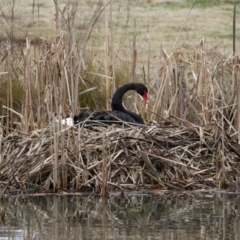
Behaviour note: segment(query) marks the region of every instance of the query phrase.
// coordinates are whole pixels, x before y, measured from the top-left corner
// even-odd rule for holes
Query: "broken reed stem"
[[[108,174],[107,170],[108,168],[109,157],[107,143],[107,137],[105,136],[103,136],[103,144],[102,149],[103,147],[102,156],[103,154],[102,167],[102,180],[101,195],[103,196],[107,196],[108,194],[107,184]]]

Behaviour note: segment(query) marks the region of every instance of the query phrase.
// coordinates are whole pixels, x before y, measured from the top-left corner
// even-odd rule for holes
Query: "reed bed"
[[[222,188],[230,186],[238,187],[239,166],[238,103],[239,95],[238,86],[239,76],[238,59],[230,57],[226,58],[220,55],[218,59],[203,42],[190,53],[182,49],[168,54],[164,46],[160,50],[159,60],[156,73],[149,83],[151,101],[149,106],[140,108],[135,103],[127,104],[128,108],[139,111],[148,123],[145,127],[136,127],[120,128],[116,126],[87,128],[65,127],[56,120],[78,113],[81,101],[77,94],[83,87],[81,80],[86,73],[80,70],[79,62],[84,62],[76,52],[71,54],[71,58],[67,57],[67,50],[64,46],[66,41],[63,37],[59,37],[45,42],[40,46],[40,54],[30,65],[32,57],[28,41],[26,45],[29,52],[24,56],[23,77],[16,80],[10,77],[12,73],[2,75],[2,81],[9,80],[7,89],[8,93],[6,104],[2,110],[1,127],[0,176],[2,193],[27,193],[67,191],[89,191],[106,195],[113,190],[138,189],[177,189]],[[22,102],[16,104],[13,98],[15,81],[22,90]],[[96,91],[91,87],[88,92]],[[14,61],[12,55],[8,56]]]
[[[71,8],[72,14],[67,17],[59,9],[55,0],[57,14],[55,20],[58,24],[61,18],[65,24],[63,29],[56,23],[56,36],[47,40],[43,39],[34,45],[27,37],[25,44],[20,44],[13,38],[2,43],[0,49],[2,57],[0,67],[0,114],[0,185],[1,193],[27,193],[67,191],[92,191],[106,196],[110,190],[141,189],[179,189],[220,188],[231,186],[238,186],[239,172],[240,113],[239,58],[237,54],[223,54],[220,49],[207,43],[204,38],[199,44],[186,48],[179,47],[169,51],[162,46],[158,50],[158,57],[153,61],[150,54],[151,42],[147,42],[147,55],[143,62],[138,62],[138,55],[142,51],[138,47],[138,38],[134,33],[131,50],[119,47],[116,51],[113,45],[113,28],[108,26],[108,16],[111,16],[111,4],[97,4],[88,26],[76,34],[77,6]],[[150,101],[149,106],[141,105],[136,97],[128,95],[129,101],[123,100],[128,109],[140,113],[146,121],[146,126],[140,127],[129,126],[122,128],[116,126],[106,127],[94,126],[86,128],[82,127],[67,127],[59,123],[63,118],[72,117],[87,107],[93,110],[109,108],[111,97],[116,87],[131,81],[144,82],[149,87]],[[97,22],[101,27],[101,16],[104,12],[106,17],[102,19],[105,27],[105,40],[101,39],[103,45],[97,45],[91,34]]]
[[[140,190],[167,189],[179,190],[184,189],[221,188],[238,186],[240,153],[239,144],[239,113],[238,109],[239,101],[239,75],[238,58],[229,57],[227,58],[207,47],[204,42],[190,52],[183,49],[178,49],[170,54],[162,47],[160,52],[156,70],[149,82],[149,88],[151,100],[147,108],[134,101],[130,104],[125,101],[128,108],[139,112],[145,119],[147,123],[145,127],[130,127],[120,128],[116,126],[107,127],[67,127],[61,124],[61,119],[79,113],[82,101],[78,91],[94,92],[97,87],[101,89],[102,83],[93,88],[87,88],[87,70],[81,70],[79,63],[86,61],[77,50],[72,52],[66,48],[66,39],[62,36],[42,43],[38,48],[40,53],[37,57],[31,56],[31,50],[28,40],[26,44],[26,52],[20,60],[24,60],[17,79],[13,78],[13,71],[3,71],[8,73],[2,75],[2,81],[6,86],[7,94],[2,109],[0,143],[0,176],[2,193],[25,193],[71,191],[88,191],[107,195],[109,191],[117,190],[136,189]],[[16,86],[22,90],[17,92],[22,100],[14,99]],[[10,53],[9,57],[12,61],[16,60]],[[98,100],[96,96],[92,100]]]
[[[68,127],[61,130],[53,125],[31,133],[25,134],[18,131],[14,131],[1,139],[2,149],[0,171],[1,188],[4,193],[27,193],[64,191],[69,192],[88,191],[107,195],[109,191],[119,190],[123,191],[128,189],[143,191],[160,190],[165,189],[186,190],[221,188],[238,186],[240,146],[227,135],[223,135],[221,127],[218,123],[214,123],[200,127],[186,122],[182,125],[167,121],[160,121],[150,126],[122,128],[114,125],[107,128],[99,126],[92,126],[87,128],[75,127]],[[55,145],[58,140],[57,149]]]

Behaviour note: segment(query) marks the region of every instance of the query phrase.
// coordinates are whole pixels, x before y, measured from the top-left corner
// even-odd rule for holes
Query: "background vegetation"
[[[78,113],[81,107],[88,107],[92,109],[109,108],[110,100],[115,88],[127,82],[134,81],[144,82],[149,86],[151,97],[151,102],[145,114],[146,120],[154,120],[154,115],[150,111],[163,117],[168,117],[172,115],[201,123],[209,121],[211,115],[219,111],[210,109],[219,108],[220,100],[224,100],[222,108],[233,116],[236,97],[237,70],[233,71],[239,65],[233,66],[232,43],[232,31],[233,3],[226,1],[193,1],[132,1],[116,1],[106,2],[106,8],[104,1],[78,1],[74,2],[52,1],[20,1],[2,1],[0,8],[1,12],[0,27],[2,33],[1,48],[0,80],[2,86],[0,91],[1,113],[5,120],[9,120],[8,125],[17,121],[24,125],[26,131],[42,126],[51,120],[53,115],[60,117],[66,117]],[[126,106],[136,110],[135,104],[129,104],[125,101]],[[137,109],[144,115],[144,107]],[[208,111],[208,118],[202,113]]]

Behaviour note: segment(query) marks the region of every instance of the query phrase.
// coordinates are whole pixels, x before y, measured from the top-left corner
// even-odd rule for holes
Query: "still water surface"
[[[170,193],[169,192],[157,196],[147,195],[138,195],[112,196],[108,198],[104,198],[93,196],[62,196],[34,197],[28,198],[26,202],[22,202],[17,198],[9,198],[0,202],[0,210],[5,211],[5,215],[4,219],[0,219],[0,240],[45,239],[66,240],[75,239],[98,240],[110,239],[114,240],[121,239],[145,239],[149,240],[162,239],[170,240],[205,239],[240,239],[240,195],[233,193],[204,193],[200,192],[190,193]]]

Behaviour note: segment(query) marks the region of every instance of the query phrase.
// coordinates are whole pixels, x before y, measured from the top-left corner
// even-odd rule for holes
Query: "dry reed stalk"
[[[159,89],[156,95],[155,105],[154,103],[152,112],[158,115],[159,116],[164,116],[164,114],[162,105],[162,97],[165,81],[166,77],[165,76],[166,72],[161,70],[166,67],[166,70],[169,68],[164,65],[162,69],[159,69],[159,81],[158,85],[159,85],[158,89]],[[166,56],[165,51],[162,46],[161,51],[162,55],[163,53],[163,59],[167,61],[167,54]],[[154,119],[154,115],[153,113],[151,118]]]
[[[183,110],[182,106],[183,102],[182,101],[183,90],[182,83],[183,85],[182,73],[181,75],[180,70],[183,66],[179,65],[179,61],[180,53],[176,53],[175,55],[174,53],[173,59],[168,59],[170,60],[169,64],[171,64],[170,67],[170,73],[171,77],[170,81],[168,81],[168,95],[169,103],[171,100],[171,103],[169,104],[166,116],[169,116],[171,112],[171,114],[177,117],[180,117]],[[165,54],[162,56],[169,57],[166,51]],[[172,97],[171,95],[171,91],[175,96],[176,97]],[[172,84],[172,89],[170,89],[170,87]]]
[[[109,21],[108,17],[108,13],[107,0],[104,0],[105,8],[105,25],[106,33],[104,49],[105,51],[105,75],[108,76],[109,76],[109,54],[110,49],[109,44],[109,26],[108,21]],[[106,78],[106,109],[109,110],[110,110],[110,105],[111,87],[111,83],[110,83],[108,78]]]
[[[103,154],[102,169],[102,180],[101,195],[103,196],[107,196],[108,194],[107,184],[108,176],[108,171],[107,167],[108,169],[109,155],[107,149],[108,149],[107,146],[107,140],[109,140],[105,137],[107,136],[103,136],[103,146],[102,144],[103,152],[102,150]]]
[[[205,105],[204,106],[203,96],[206,94],[205,89],[205,77],[204,79],[205,74],[204,74],[206,66],[206,62],[204,48],[204,39],[202,39],[200,45],[200,51],[199,55],[200,59],[198,69],[199,69],[197,75],[198,73],[197,86],[197,91],[196,96],[199,103],[197,109],[198,112],[200,112],[204,113]],[[204,115],[205,114],[202,114],[203,122],[205,122]]]
[[[55,13],[55,20],[54,18],[55,22],[55,25],[56,35],[60,34],[59,33],[60,28],[59,21],[59,11],[58,0],[52,0],[54,1]]]
[[[226,182],[225,173],[225,133],[224,118],[222,113],[221,115],[221,128],[222,132],[221,137],[221,179],[222,183],[224,183]],[[225,89],[223,88],[224,76],[223,60],[221,65],[222,67],[222,75],[220,83],[221,89]],[[224,102],[222,99],[221,103],[221,107],[223,110],[223,106]],[[224,99],[224,97],[222,94],[221,98]]]
[[[238,65],[234,65],[233,71],[233,75],[234,81],[236,88],[236,96],[237,108],[236,106],[237,111],[237,115],[236,119],[235,124],[234,123],[235,129],[236,129],[238,134],[237,133],[238,144],[240,144],[240,91],[239,74],[239,67]]]
[[[2,123],[0,120],[0,166],[2,163],[2,144],[3,134]]]
[[[179,105],[178,107],[179,111],[179,117],[183,119],[185,119],[184,112],[184,92],[186,91],[186,87],[184,83],[185,75],[184,71],[185,71],[184,67],[182,66],[179,71],[180,71],[180,73],[178,79],[179,79],[178,82],[177,86],[179,86],[179,95],[178,99]]]
[[[236,0],[234,0],[233,16],[233,56],[235,57],[236,43]],[[235,64],[234,60],[233,63],[234,64]],[[235,60],[235,58],[233,59]]]
[[[11,47],[10,43],[8,43],[7,48],[7,52],[9,57],[7,59],[7,72],[10,74],[7,74],[8,83],[7,92],[7,104],[6,104],[8,108],[13,109],[12,91],[12,74],[9,73],[12,73],[12,68],[11,63],[13,60],[13,56],[11,51]],[[9,112],[10,120],[9,122],[9,118],[7,118],[7,126],[10,126],[8,127],[13,128],[13,122],[12,124],[13,118],[12,112]],[[5,112],[7,113],[6,115],[8,116],[8,111]],[[8,132],[8,129],[5,130]]]
[[[208,104],[209,106],[208,111],[210,107],[213,109],[217,108],[216,107],[215,101],[213,101],[217,98],[215,98],[214,83],[215,73],[213,73],[211,77],[211,79],[209,83],[210,85],[209,104]],[[209,115],[212,115],[212,118],[215,122],[217,118],[216,115],[216,111],[213,111],[212,114]]]
[[[150,68],[151,64],[150,59],[151,43],[151,40],[149,35],[147,32],[148,39],[147,37],[148,41],[148,50],[147,65],[147,85],[149,89],[149,96],[151,96],[150,83],[150,76],[151,76],[150,72]],[[149,109],[150,107],[150,98],[149,100],[149,104],[146,105],[146,110],[147,114],[146,118],[148,121],[152,119],[149,118],[151,117]]]
[[[36,80],[37,96],[37,115],[36,113],[37,117],[37,127],[39,130],[42,126],[41,115],[41,92],[40,75],[40,62],[38,61],[36,65],[37,65],[36,68],[36,74],[35,78]]]
[[[33,113],[32,104],[33,106],[32,95],[32,80],[31,71],[30,52],[30,42],[27,38],[26,41],[26,47],[24,57],[24,76],[26,92],[25,98],[24,111],[24,116],[25,122],[24,131],[27,132],[30,130],[31,132],[34,128],[34,124]]]
[[[132,82],[135,82],[136,74],[135,70],[136,70],[137,55],[136,42],[136,21],[134,18],[134,31],[132,45]]]
[[[111,78],[112,76],[111,85],[111,95],[112,97],[112,92],[115,92],[116,88],[116,84],[115,79],[116,81],[115,66],[115,53],[113,33],[113,16],[111,15],[113,15],[112,11],[113,13],[112,1],[110,1],[110,35],[111,51],[111,68],[109,70]]]
[[[203,85],[204,83],[203,90],[204,91],[203,93],[204,95],[202,100],[203,108],[203,123],[206,124],[209,122],[209,115],[208,110],[209,102],[211,102],[209,98],[209,87],[211,79],[208,74],[208,70],[206,61],[206,57],[205,57],[204,61],[203,78],[204,80]],[[205,46],[203,46],[207,43],[205,43],[205,39],[203,39],[202,42],[202,48],[204,52],[205,50]]]

